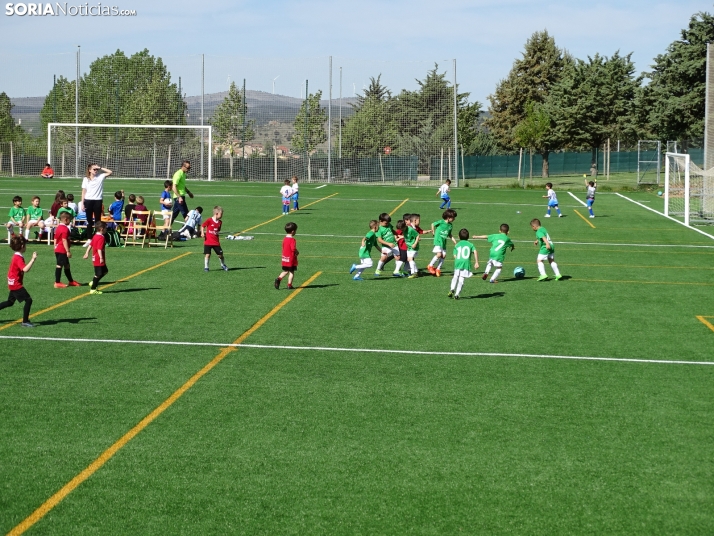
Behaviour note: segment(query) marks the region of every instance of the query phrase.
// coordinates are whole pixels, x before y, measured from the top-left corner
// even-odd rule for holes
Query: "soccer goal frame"
[[[690,154],[684,154],[666,152],[665,157],[664,203],[664,215],[668,217],[675,215],[683,215],[684,224],[690,226]],[[678,199],[683,196],[683,212],[671,210],[670,206],[673,199]],[[672,177],[672,163],[680,159],[684,160],[684,166],[677,165],[675,170],[676,176]],[[675,188],[670,185],[671,181],[677,185]]]
[[[212,125],[151,125],[129,124],[98,124],[76,123],[48,123],[47,128],[47,162],[53,165],[52,138],[52,132],[54,128],[62,127],[75,128],[75,146],[79,146],[79,129],[90,128],[119,129],[173,130],[201,131],[201,166],[203,166],[204,158],[204,133],[207,137],[208,146],[207,155],[207,164],[206,177],[208,181],[212,181],[213,177],[213,163],[212,156],[213,150]],[[79,157],[80,151],[75,148],[75,170],[79,176]]]

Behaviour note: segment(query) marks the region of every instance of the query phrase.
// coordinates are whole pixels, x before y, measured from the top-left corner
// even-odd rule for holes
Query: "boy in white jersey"
[[[288,214],[290,209],[290,203],[293,191],[290,185],[290,180],[285,178],[284,185],[281,187],[280,192],[282,199],[282,215]]]
[[[436,194],[436,196],[442,198],[442,204],[440,205],[440,209],[446,208],[450,208],[451,202],[449,194],[450,192],[450,188],[451,180],[447,179],[444,184],[441,185]]]
[[[559,208],[556,192],[553,189],[552,183],[548,182],[546,185],[547,194],[543,197],[548,199],[548,205],[547,212],[545,216],[547,218],[551,217],[551,210],[553,207],[557,211],[558,217],[563,217]]]
[[[586,201],[590,216],[590,218],[594,218],[593,206],[595,199],[596,188],[597,186],[595,181],[585,181],[587,189]]]

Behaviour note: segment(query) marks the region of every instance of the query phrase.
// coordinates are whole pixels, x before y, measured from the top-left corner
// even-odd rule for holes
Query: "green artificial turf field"
[[[452,192],[456,231],[464,226],[472,234],[492,234],[506,221],[517,249],[507,255],[499,285],[485,283],[478,275],[466,281],[461,301],[447,299],[453,263],[447,259],[442,278],[392,279],[393,262],[382,277],[355,283],[348,274],[369,221],[382,212],[420,212],[424,229],[441,215],[435,187],[301,185],[302,210],[281,218],[276,184],[193,183],[191,207],[224,206],[223,230],[255,237],[249,241],[221,240],[230,272],[220,271],[216,257],[204,274],[201,239],[177,243],[173,249],[108,248],[105,294],[89,297],[87,287],[53,289],[54,256],[47,244],[27,247],[39,255],[24,284],[32,295],[35,330],[18,327],[19,304],[0,313],[0,530],[44,534],[286,534],[515,533],[701,534],[714,532],[714,241],[612,193],[598,194],[595,219],[566,191],[559,196],[565,218],[544,219],[542,191],[462,188]],[[79,195],[78,180],[0,179],[0,211],[10,209],[12,195],[40,195],[47,210],[57,187]],[[274,290],[285,222],[296,221],[300,263],[295,284],[309,283],[300,291]],[[534,235],[528,221],[538,216],[551,235],[564,281],[536,282]],[[106,180],[105,201],[115,188],[146,196],[149,209],[157,208],[161,182]],[[76,279],[86,284],[94,273],[76,245],[71,265]],[[662,198],[642,191],[623,195],[655,210],[662,210]],[[483,269],[488,258],[488,243],[474,240]],[[429,239],[416,261],[423,269],[431,258]],[[10,249],[0,246],[3,271],[8,268]],[[526,268],[526,280],[513,280],[515,266]]]

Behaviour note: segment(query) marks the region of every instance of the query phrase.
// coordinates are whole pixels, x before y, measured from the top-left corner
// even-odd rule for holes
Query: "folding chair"
[[[149,226],[150,238],[148,243],[149,247],[154,246],[159,246],[163,244],[166,249],[170,244],[173,249],[172,228],[172,213],[168,211],[155,210]],[[160,238],[162,232],[165,234],[164,238]],[[150,242],[153,237],[154,243]]]
[[[149,228],[149,219],[151,215],[151,211],[140,211],[132,210],[128,223],[125,228],[124,235],[121,237],[124,238],[124,245],[141,245],[143,249],[146,242],[146,239]]]

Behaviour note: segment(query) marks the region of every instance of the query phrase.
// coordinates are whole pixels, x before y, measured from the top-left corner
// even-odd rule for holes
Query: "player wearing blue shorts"
[[[291,198],[293,202],[293,210],[299,210],[299,202],[298,204],[299,196],[299,192],[298,177],[293,175],[292,180],[291,186],[293,194]]]
[[[596,186],[596,182],[592,181],[586,181],[587,191],[586,197],[586,201],[590,216],[590,218],[594,218],[593,205],[595,200]]]
[[[451,180],[447,179],[443,185],[439,189],[436,195],[441,198],[442,202],[440,206],[440,210],[445,208],[443,207],[450,208],[451,202],[450,195],[449,197]]]
[[[546,183],[547,194],[543,197],[548,199],[548,206],[546,216],[544,217],[549,218],[551,214],[551,209],[553,208],[557,211],[558,217],[563,217],[559,208],[556,192],[554,192],[552,183]]]

